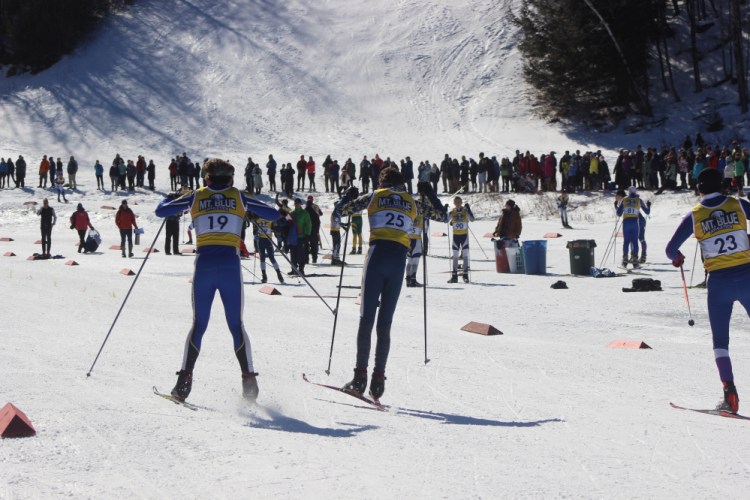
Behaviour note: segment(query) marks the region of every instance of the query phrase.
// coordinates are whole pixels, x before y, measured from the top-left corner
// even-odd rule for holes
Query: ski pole
[[[696,238],[696,244],[694,253],[694,257],[691,269],[691,274],[690,285],[691,289],[693,285],[693,280],[697,255],[697,252],[699,244]]]
[[[469,232],[471,233],[475,240],[478,246],[483,253],[485,257],[485,259],[489,260],[489,258],[486,253],[484,249],[482,247],[480,242],[473,232],[469,226]]]
[[[683,267],[684,266],[680,265],[680,269],[681,273],[683,288],[687,305],[689,316],[688,324],[692,327],[695,323],[692,316],[689,299],[686,282]]]
[[[336,330],[341,293],[344,270],[345,266],[346,252],[348,241],[348,237],[351,220],[351,214],[348,218],[347,224],[345,230],[344,244],[342,253],[342,259],[340,275],[336,301],[336,305],[334,313],[334,321],[333,325],[331,343],[329,355],[328,366],[325,373],[330,376],[330,371]]]
[[[86,375],[90,377],[95,365],[96,364],[103,349],[110,336],[127,301],[144,267],[150,256],[151,252],[148,252],[141,265],[123,301],[99,350],[89,370]],[[166,223],[166,219],[165,217],[157,232],[150,248],[154,248],[157,240]]]
[[[423,250],[422,254],[423,266],[423,314],[424,336],[424,360],[425,366],[430,360],[427,354],[427,288],[428,284],[427,282],[428,278],[427,271],[427,251],[429,247],[429,219],[423,217],[424,222],[423,235]],[[424,196],[422,196],[423,200],[422,201],[424,206]]]
[[[315,288],[309,281],[290,260],[289,257],[284,254],[276,243],[273,238],[269,238],[269,240],[277,251],[285,258],[297,275],[299,277],[306,283],[317,296],[331,312],[333,315],[335,312]],[[257,223],[253,217],[251,220],[253,224],[257,227]]]

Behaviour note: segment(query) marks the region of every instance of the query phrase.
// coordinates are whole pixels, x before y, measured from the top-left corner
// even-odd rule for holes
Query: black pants
[[[133,240],[132,242],[133,230],[131,229],[120,229],[122,255],[124,256],[126,255],[125,246],[126,238],[128,245],[128,254],[132,256]]]
[[[85,229],[81,230],[77,230],[79,238],[79,244],[78,251],[79,253],[85,250],[85,236],[87,231],[88,230]]]
[[[52,225],[41,225],[42,254],[46,255],[50,254]]]
[[[165,253],[170,254],[170,252],[175,254],[179,254],[179,249],[178,245],[180,224],[178,220],[169,220],[169,218],[166,222],[166,228]]]

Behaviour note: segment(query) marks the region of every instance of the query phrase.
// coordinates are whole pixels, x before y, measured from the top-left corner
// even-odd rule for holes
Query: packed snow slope
[[[194,412],[152,395],[152,385],[168,392],[176,379],[191,318],[191,277],[194,256],[151,254],[90,377],[85,377],[134,279],[120,274],[122,268],[139,269],[162,221],[152,214],[160,195],[139,190],[132,194],[95,191],[93,176],[80,175],[80,192],[69,194],[70,204],[58,203],[46,189],[4,190],[0,199],[0,236],[15,240],[1,243],[0,267],[2,318],[0,322],[0,403],[11,401],[27,413],[39,433],[32,439],[3,440],[0,450],[0,498],[74,498],[495,498],[562,497],[585,498],[743,498],[750,485],[750,435],[747,422],[671,409],[668,402],[707,409],[720,399],[721,387],[714,363],[703,289],[689,291],[695,325],[690,329],[679,272],[662,257],[666,240],[695,199],[687,194],[643,195],[654,202],[647,230],[650,263],[643,271],[662,282],[663,292],[622,293],[635,276],[601,279],[570,276],[568,240],[595,239],[598,266],[615,229],[611,196],[572,195],[571,230],[561,229],[550,195],[516,195],[524,216],[523,240],[540,240],[547,231],[563,233],[561,238],[547,240],[547,276],[496,274],[490,233],[505,198],[495,194],[466,196],[480,220],[471,225],[471,284],[448,285],[448,238],[435,236],[427,263],[427,365],[422,317],[425,297],[421,289],[403,288],[394,321],[384,403],[391,405],[390,413],[378,413],[350,397],[304,383],[302,373],[321,383],[343,384],[351,377],[355,354],[359,289],[364,255],[347,255],[330,377],[326,375],[334,316],[301,280],[270,281],[283,295],[259,294],[259,263],[244,259],[245,324],[251,338],[261,391],[257,408],[249,409],[242,403],[240,377],[218,295],[196,368],[191,401],[215,409]],[[750,395],[750,343],[746,313],[738,309],[733,317],[731,350],[741,400]],[[146,234],[131,260],[108,248],[120,243],[111,207],[127,198]],[[25,259],[39,249],[38,218],[29,204],[49,196],[60,218],[54,230],[52,252],[65,258],[40,262]],[[96,254],[76,254],[76,233],[68,229],[67,218],[80,201],[104,239]],[[340,271],[323,260],[309,266],[310,280],[329,305],[334,308]],[[470,321],[490,323],[504,334],[488,338],[459,330]],[[687,280],[698,284],[703,270],[692,268],[694,243],[685,243]],[[608,349],[614,340],[643,340],[654,350]],[[328,215],[334,199],[323,193],[317,200]],[[570,289],[556,291],[549,286],[562,278]],[[157,189],[168,182],[163,168],[157,178]],[[445,224],[433,224],[429,232],[446,232]],[[603,264],[617,271],[612,256]],[[155,245],[163,251],[163,234]],[[280,258],[284,273],[290,265]]]
[[[561,133],[532,118],[520,71],[516,29],[506,17],[518,0],[455,2],[450,0],[306,1],[233,0],[225,3],[207,0],[139,1],[125,12],[108,20],[88,43],[43,74],[0,78],[0,142],[4,153],[22,154],[44,150],[60,150],[85,158],[109,155],[116,150],[128,155],[144,150],[169,156],[182,151],[227,155],[288,155],[311,154],[315,157],[330,153],[342,160],[363,154],[438,160],[447,152],[452,155],[486,153],[506,155],[520,148],[533,150],[570,147]]]

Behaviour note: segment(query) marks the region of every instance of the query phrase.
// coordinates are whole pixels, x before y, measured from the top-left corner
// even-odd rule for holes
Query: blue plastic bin
[[[523,242],[523,252],[524,258],[525,274],[530,275],[546,275],[546,255],[547,241],[543,240],[531,240]]]

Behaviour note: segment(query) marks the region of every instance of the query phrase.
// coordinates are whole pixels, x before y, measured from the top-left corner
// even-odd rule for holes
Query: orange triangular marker
[[[270,295],[281,295],[280,291],[274,287],[269,285],[264,285],[259,291],[262,293]]]
[[[27,437],[34,436],[36,432],[28,417],[19,409],[11,403],[7,403],[0,411],[0,434],[3,438],[22,437]]]
[[[637,340],[616,340],[609,344],[609,348],[637,349],[653,349],[643,341]]]
[[[132,276],[136,274],[135,272],[130,269],[126,268],[125,268],[120,271],[120,274],[127,276]]]
[[[472,321],[461,328],[460,330],[487,336],[498,335],[502,335],[502,332],[497,329],[491,325]]]

